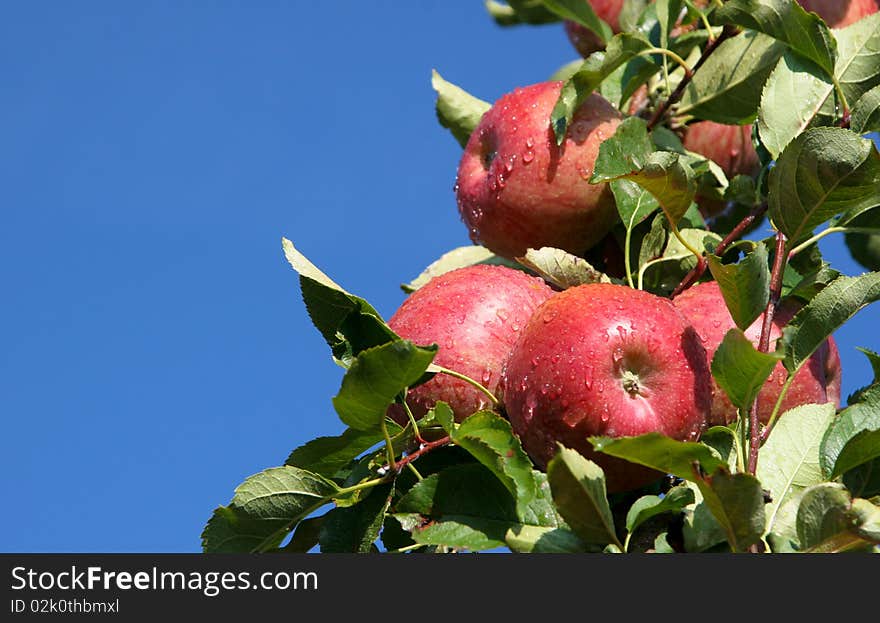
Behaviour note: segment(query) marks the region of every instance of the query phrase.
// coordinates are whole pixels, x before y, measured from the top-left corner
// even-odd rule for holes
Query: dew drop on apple
[[[511,325],[511,330],[514,332],[518,332],[520,329],[520,325],[515,322]]]
[[[488,384],[491,378],[491,371],[487,369],[482,372],[481,380],[484,385]]]
[[[716,329],[721,327],[721,321],[719,320],[713,320],[712,322],[712,326]]]
[[[534,159],[535,155],[533,151],[531,150],[526,150],[522,155],[522,159],[524,164],[527,164],[531,163]]]
[[[503,323],[507,320],[508,316],[508,314],[505,309],[499,308],[497,308],[495,313],[498,319]]]

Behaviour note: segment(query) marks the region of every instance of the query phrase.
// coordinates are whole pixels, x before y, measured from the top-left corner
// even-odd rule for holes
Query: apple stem
[[[726,40],[737,34],[738,30],[735,26],[729,25],[725,25],[720,35],[716,38],[708,42],[702,54],[689,73],[686,71],[684,76],[676,88],[669,96],[657,109],[648,123],[648,129],[651,130],[662,121],[672,105],[678,102],[683,95],[687,87],[694,75],[721,43]]]
[[[500,402],[496,396],[489,390],[478,382],[465,375],[438,365],[434,364],[438,372],[445,374],[464,381],[468,383],[479,390],[487,396],[495,407],[499,406]]]
[[[745,230],[765,214],[769,206],[765,201],[758,205],[719,243],[715,249],[714,254],[721,257],[734,242],[738,240]],[[684,278],[671,294],[671,298],[674,298],[690,287],[701,278],[707,267],[707,262],[697,264]]]
[[[391,470],[396,470],[397,466],[395,462],[393,444],[388,431],[386,423],[384,418],[383,418],[381,427],[385,441],[387,454],[388,458],[389,466]]]
[[[786,248],[786,236],[781,232],[777,231],[774,259],[771,274],[769,298],[763,319],[760,337],[757,350],[762,353],[769,352],[770,335],[775,312],[779,302],[781,292],[783,270],[787,259]],[[757,397],[749,410],[749,427],[750,437],[748,470],[750,474],[756,474],[758,455],[761,439],[760,423],[758,418]]]

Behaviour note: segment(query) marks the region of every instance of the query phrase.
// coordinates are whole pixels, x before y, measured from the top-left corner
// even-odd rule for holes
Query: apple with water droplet
[[[593,451],[589,436],[621,437],[657,432],[678,440],[696,440],[702,432],[712,401],[712,382],[704,347],[693,328],[669,300],[641,290],[614,284],[586,284],[557,293],[538,307],[514,346],[503,373],[502,397],[511,425],[535,463],[544,468],[557,450],[557,443],[578,451],[603,467],[609,492],[638,488],[662,476],[658,472]]]
[[[799,4],[806,10],[817,14],[832,28],[842,28],[878,11],[876,0],[798,0]]]
[[[585,58],[594,52],[604,47],[598,36],[591,29],[571,20],[564,20],[565,31],[570,41],[580,55]],[[608,23],[614,33],[620,32],[620,25],[619,21],[621,10],[626,0],[584,0],[585,3],[591,5],[597,17]]]
[[[438,344],[439,348],[434,363],[469,377],[495,394],[501,375],[501,369],[518,335],[537,306],[553,294],[553,290],[541,279],[508,267],[497,265],[475,265],[450,271],[435,277],[407,298],[387,322],[399,336],[420,345]],[[445,374],[436,374],[431,380],[410,390],[407,395],[407,403],[416,418],[420,418],[439,400],[448,402],[459,421],[478,410],[494,407],[485,393],[467,382]],[[409,420],[402,405],[394,404],[389,409],[389,416],[404,425]]]
[[[551,113],[560,94],[562,82],[554,81],[518,88],[500,98],[483,116],[470,137],[459,164],[455,189],[459,211],[473,241],[506,258],[522,257],[528,248],[555,247],[580,255],[602,238],[619,219],[612,194],[606,184],[590,184],[590,179],[601,142],[614,134],[622,119],[620,112],[598,93],[591,94],[576,111],[561,146],[557,146],[550,122]]]
[[[780,413],[797,406],[805,404],[833,402],[838,407],[840,402],[842,369],[838,350],[833,337],[829,337],[797,373],[781,405]],[[673,299],[675,305],[691,323],[704,345],[709,363],[726,333],[735,326],[716,281],[710,281],[695,285]],[[787,375],[785,368],[780,361],[758,395],[758,417],[762,423],[768,422]],[[737,418],[737,411],[723,390],[716,386],[713,378],[714,397],[709,420],[710,425],[731,423]],[[802,305],[796,299],[785,299],[775,312],[770,335],[770,350],[774,350],[776,341],[781,337],[783,329]],[[759,342],[763,320],[763,314],[744,332],[756,347]]]

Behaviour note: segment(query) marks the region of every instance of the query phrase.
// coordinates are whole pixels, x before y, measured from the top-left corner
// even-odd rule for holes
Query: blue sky
[[[452,190],[461,148],[435,120],[431,68],[490,102],[515,87],[540,81],[575,56],[560,26],[500,30],[474,2],[199,2],[6,4],[0,20],[0,272],[5,294],[0,311],[0,408],[5,426],[0,445],[6,511],[0,515],[0,552],[198,552],[200,532],[215,505],[228,503],[234,487],[252,473],[282,463],[291,449],[317,436],[342,432],[330,402],[342,377],[304,311],[295,275],[284,260],[279,239],[284,235],[336,281],[390,316],[404,298],[399,286],[449,248],[469,243]],[[854,346],[880,347],[868,310],[837,335],[844,362],[844,395],[867,382],[871,373]],[[822,247],[839,270],[860,273],[837,238]]]

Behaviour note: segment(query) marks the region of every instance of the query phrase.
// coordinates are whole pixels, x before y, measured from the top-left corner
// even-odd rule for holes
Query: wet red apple
[[[799,4],[805,9],[817,14],[832,28],[842,28],[878,11],[876,0],[798,0]]]
[[[512,426],[535,463],[543,468],[556,452],[558,443],[578,451],[604,468],[608,491],[629,490],[649,483],[661,476],[657,472],[593,451],[588,436],[633,436],[655,431],[679,440],[695,440],[700,435],[712,402],[712,383],[705,350],[697,334],[670,300],[622,285],[592,284],[574,287],[553,295],[536,310],[514,346],[506,366],[502,383],[503,401]]]
[[[612,135],[622,120],[620,112],[599,94],[591,94],[576,111],[562,145],[557,147],[549,118],[561,91],[562,82],[554,81],[519,88],[501,97],[484,115],[471,135],[459,164],[456,185],[457,202],[461,218],[468,228],[472,240],[507,258],[521,257],[528,248],[555,247],[580,255],[602,238],[619,219],[612,194],[606,184],[589,184],[600,143]]]
[[[553,290],[541,279],[507,267],[494,265],[476,265],[454,270],[437,276],[409,296],[388,321],[389,326],[399,335],[420,345],[438,344],[439,350],[433,362],[469,377],[495,393],[501,377],[501,369],[518,335],[537,306],[552,295]],[[478,410],[493,406],[485,394],[467,382],[444,374],[437,374],[429,381],[410,390],[407,395],[407,403],[416,418],[420,418],[439,400],[449,403],[459,421]],[[402,405],[392,405],[388,414],[403,425],[408,420]]]
[[[829,338],[810,358],[798,372],[782,403],[780,413],[803,404],[832,402],[839,406],[841,390],[841,362],[834,338]],[[692,324],[704,345],[710,362],[724,336],[735,324],[727,308],[717,282],[710,281],[693,286],[674,299],[674,304]],[[780,361],[758,396],[758,417],[763,424],[768,421],[786,378],[786,371]],[[714,397],[709,421],[712,425],[730,423],[736,419],[737,411],[725,393],[715,385]],[[772,351],[782,332],[783,328],[800,308],[800,303],[787,298],[775,313],[770,336]],[[745,332],[756,346],[759,342],[763,318],[763,314]]]

